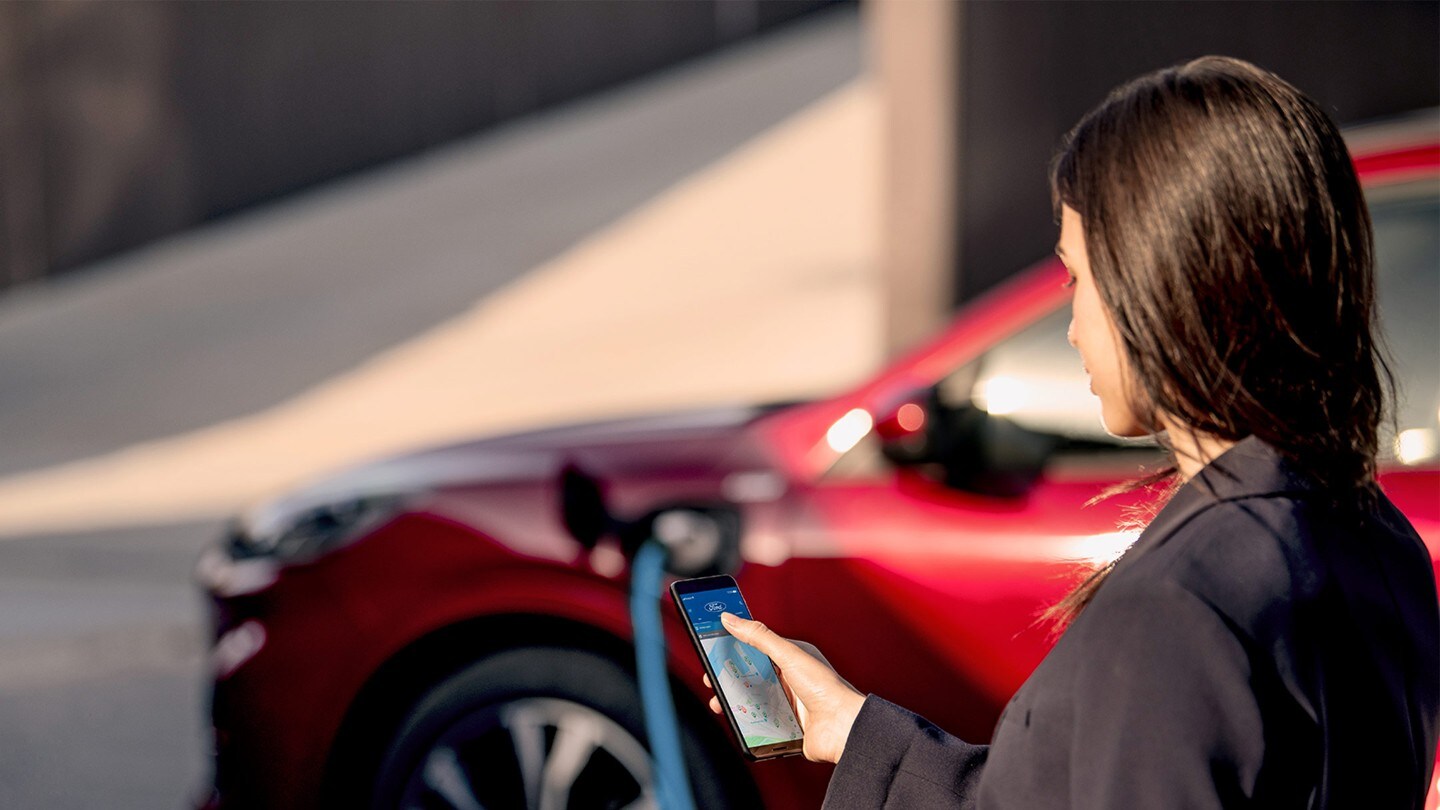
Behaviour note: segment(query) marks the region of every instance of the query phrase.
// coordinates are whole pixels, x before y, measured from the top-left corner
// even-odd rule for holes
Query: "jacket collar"
[[[1201,511],[1218,503],[1256,496],[1305,493],[1315,490],[1315,483],[1299,472],[1273,447],[1259,438],[1249,436],[1238,442],[1203,468],[1176,492],[1146,528],[1130,551],[1139,552],[1145,547],[1157,545]]]

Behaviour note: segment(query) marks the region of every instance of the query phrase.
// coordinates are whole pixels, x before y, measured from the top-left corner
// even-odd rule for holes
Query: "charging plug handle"
[[[740,530],[739,515],[730,507],[674,506],[658,510],[636,525],[648,527],[646,534],[667,551],[665,569],[676,576],[689,577],[720,573],[732,573],[738,567]]]

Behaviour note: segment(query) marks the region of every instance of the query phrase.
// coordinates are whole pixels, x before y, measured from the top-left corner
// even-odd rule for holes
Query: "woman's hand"
[[[795,709],[805,735],[803,753],[810,761],[838,762],[865,697],[838,675],[814,646],[784,639],[759,622],[743,619],[729,613],[722,613],[722,623],[734,637],[769,656],[779,672],[781,682]],[[717,713],[722,712],[718,698],[711,698],[710,709]]]

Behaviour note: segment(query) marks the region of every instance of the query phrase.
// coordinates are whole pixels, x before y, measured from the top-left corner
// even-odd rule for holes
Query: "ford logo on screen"
[[[704,609],[709,612],[716,613],[724,611],[726,606],[725,602],[713,601],[704,605]]]

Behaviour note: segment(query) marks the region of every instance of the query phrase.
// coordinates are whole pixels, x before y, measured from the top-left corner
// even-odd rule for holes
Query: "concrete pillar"
[[[0,289],[44,275],[47,257],[45,162],[43,156],[43,123],[41,114],[43,85],[42,54],[37,46],[41,7],[31,3],[0,3],[0,112],[0,207]]]
[[[881,253],[885,280],[885,349],[891,355],[905,351],[932,334],[948,320],[956,290],[958,245],[959,63],[963,6],[958,0],[870,0],[864,9],[874,71],[880,82],[885,103]]]

